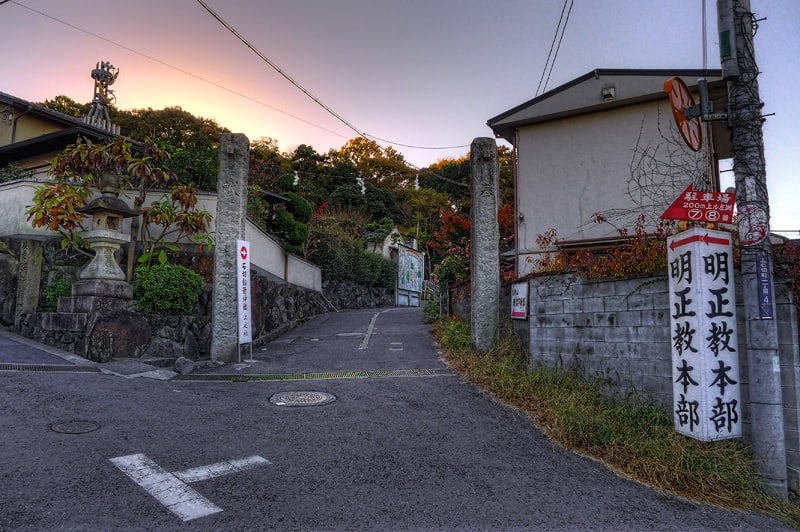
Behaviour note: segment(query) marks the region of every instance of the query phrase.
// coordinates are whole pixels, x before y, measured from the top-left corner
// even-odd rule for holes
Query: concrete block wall
[[[556,367],[567,367],[578,365],[587,375],[604,379],[616,395],[623,396],[634,393],[647,400],[663,406],[671,406],[672,395],[668,297],[665,277],[620,280],[616,281],[591,281],[568,275],[539,276],[531,280],[529,288],[530,310],[530,350],[532,363]]]
[[[579,366],[588,378],[599,378],[605,382],[608,391],[619,398],[633,393],[644,400],[672,409],[671,331],[667,275],[619,280],[593,281],[567,274],[535,276],[529,283],[529,350],[532,364],[553,367]],[[783,282],[776,281],[775,290],[780,357],[789,486],[796,490],[800,481],[800,354],[797,310]],[[749,406],[746,329],[744,325],[741,283],[737,281],[738,338],[742,403]],[[743,408],[743,431],[746,439],[750,436],[749,407]]]

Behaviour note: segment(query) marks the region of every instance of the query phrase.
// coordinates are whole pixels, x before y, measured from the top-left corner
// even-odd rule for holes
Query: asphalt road
[[[762,515],[734,512],[689,502],[618,477],[601,464],[559,448],[547,440],[529,418],[499,403],[447,371],[418,309],[381,309],[344,312],[316,318],[253,353],[256,363],[195,371],[192,380],[162,380],[93,373],[0,370],[0,530],[695,530],[773,530],[786,528],[782,522]],[[329,393],[336,399],[323,405],[290,407],[269,402],[280,391],[301,402]],[[277,380],[239,382],[229,378],[231,374],[268,375]],[[313,372],[327,378],[299,379]]]

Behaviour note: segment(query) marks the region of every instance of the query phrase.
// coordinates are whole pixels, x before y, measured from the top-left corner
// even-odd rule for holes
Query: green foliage
[[[79,104],[74,100],[64,95],[58,95],[52,100],[46,100],[39,104],[50,109],[73,117],[82,118],[88,115],[91,108],[91,103]]]
[[[440,304],[438,298],[434,298],[427,301],[426,302],[423,308],[423,319],[424,323],[433,323],[441,318],[440,309]]]
[[[52,312],[56,310],[58,301],[60,297],[66,297],[71,295],[72,281],[66,278],[60,278],[48,284],[44,292],[44,298],[45,296],[47,310]]]
[[[361,187],[357,184],[347,184],[337,187],[330,195],[329,201],[332,206],[343,207],[347,207],[360,210],[366,210],[367,206],[367,201],[364,194],[361,191]]]
[[[134,297],[137,302],[136,307],[138,311],[149,314],[170,315],[180,316],[190,313],[196,305],[203,290],[203,280],[200,275],[186,267],[173,264],[166,263],[150,266],[140,266],[136,268],[133,281]]]
[[[287,207],[289,211],[297,221],[305,224],[309,222],[313,213],[313,208],[310,202],[303,198],[297,193],[289,191],[284,194],[291,201]]]
[[[462,237],[460,244],[455,244],[449,243],[449,247],[444,251],[445,255],[441,263],[435,266],[435,273],[437,281],[440,285],[447,286],[451,286],[470,279],[470,252],[468,240]]]
[[[14,163],[10,163],[0,169],[0,183],[2,183],[20,179],[25,179],[31,177],[33,173],[32,171],[24,169]]]
[[[295,179],[295,175],[292,173],[285,173],[279,177],[276,185],[279,192],[284,194],[288,192],[297,192],[297,187],[294,183]]]
[[[156,258],[161,265],[168,261],[167,252],[175,252],[180,250],[180,245],[172,242],[179,242],[183,237],[189,237],[194,243],[198,244],[201,252],[204,247],[209,247],[214,243],[211,237],[206,231],[213,216],[207,211],[197,209],[197,194],[192,184],[175,186],[169,195],[164,195],[161,201],[154,202],[149,206],[142,209],[143,233],[145,245],[145,250],[138,260],[139,264],[150,265]],[[167,236],[172,236],[172,240],[168,241]]]
[[[310,258],[311,261],[320,266],[324,278],[355,282],[363,286],[372,287],[393,288],[397,277],[397,264],[377,254],[367,251],[357,243],[344,249],[338,248],[327,241],[322,241],[315,249]]]

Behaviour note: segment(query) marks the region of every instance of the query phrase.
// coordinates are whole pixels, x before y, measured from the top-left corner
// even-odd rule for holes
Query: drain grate
[[[330,372],[308,373],[266,374],[196,374],[178,375],[172,380],[232,381],[238,382],[253,381],[283,381],[367,378],[406,377],[441,376],[452,376],[457,375],[450,369],[442,368],[438,369],[385,370],[374,371]]]
[[[277,406],[297,407],[310,406],[317,406],[327,404],[334,401],[336,397],[328,393],[312,391],[292,391],[288,392],[280,392],[275,394],[270,397],[270,402]]]
[[[18,371],[41,372],[73,372],[92,373],[99,372],[99,368],[92,366],[62,365],[40,364],[1,363],[0,364],[0,371]]]
[[[58,433],[69,434],[82,434],[92,432],[97,430],[100,428],[100,424],[91,421],[79,420],[72,420],[69,421],[54,423],[50,425],[50,430]]]

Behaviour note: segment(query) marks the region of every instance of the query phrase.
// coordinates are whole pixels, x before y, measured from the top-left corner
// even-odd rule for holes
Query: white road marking
[[[213,464],[189,469],[182,471],[172,472],[177,478],[186,483],[191,483],[209,479],[266,465],[270,465],[271,462],[259,456],[252,456],[250,457]]]
[[[403,343],[401,342],[392,342],[391,341],[389,350],[392,351],[402,351],[403,349]]]
[[[224,511],[186,484],[250,469],[272,463],[258,455],[171,473],[165,470],[144,454],[135,454],[109,459],[114,465],[168,509],[184,521],[187,521]]]
[[[361,350],[368,348],[369,341],[372,335],[374,330],[375,324],[379,315],[383,313],[391,311],[395,309],[386,309],[388,310],[381,311],[374,314],[371,320],[366,333],[362,342],[358,349]]]

